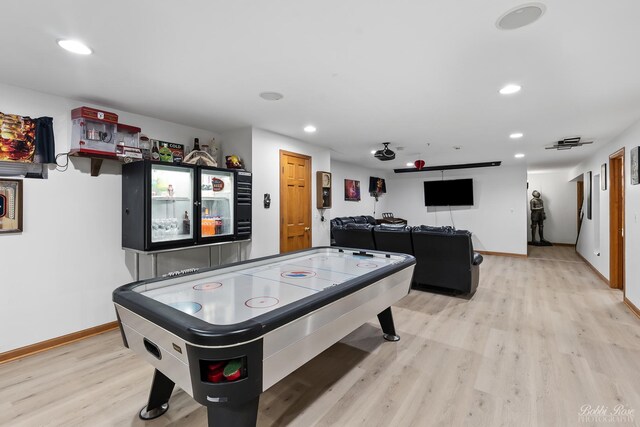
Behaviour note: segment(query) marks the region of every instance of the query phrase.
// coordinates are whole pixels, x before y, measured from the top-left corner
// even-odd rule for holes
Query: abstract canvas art
[[[22,220],[23,216],[22,211],[22,201],[23,197],[22,190],[22,180],[6,179],[0,179],[0,234],[7,233],[17,233],[22,232]]]
[[[355,180],[345,179],[345,201],[361,201],[360,192],[360,181]]]
[[[34,157],[36,146],[35,141],[36,125],[36,121],[28,117],[8,114],[4,114],[0,112],[0,161],[32,162]]]

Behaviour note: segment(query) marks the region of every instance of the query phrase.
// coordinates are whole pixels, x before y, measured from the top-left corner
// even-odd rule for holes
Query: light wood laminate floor
[[[402,340],[396,343],[384,341],[375,318],[261,395],[258,426],[521,426],[638,425],[640,415],[640,321],[623,305],[621,291],[610,290],[574,253],[572,247],[530,248],[529,259],[487,256],[481,267],[479,290],[471,300],[414,291],[393,307],[396,325]],[[136,416],[148,396],[152,368],[123,347],[118,332],[114,331],[17,361],[0,365],[0,426],[205,426],[206,411],[181,390],[174,391],[169,412],[155,421],[143,422]],[[605,406],[611,413],[617,404],[635,410],[635,422],[579,419],[582,405]]]

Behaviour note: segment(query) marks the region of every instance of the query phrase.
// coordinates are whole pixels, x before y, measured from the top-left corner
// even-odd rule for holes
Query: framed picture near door
[[[587,219],[591,220],[592,218],[592,185],[593,187],[592,178],[592,173],[590,170],[587,174],[585,181],[586,189],[586,199],[585,201],[586,203]]]
[[[636,185],[640,183],[639,166],[639,162],[638,153],[639,147],[635,147],[631,149],[630,167],[631,171],[631,176],[630,180],[632,185]]]
[[[23,214],[22,210],[23,204],[23,184],[22,180],[6,179],[0,179],[0,234],[9,233],[19,233],[23,231]]]
[[[601,165],[601,171],[600,178],[601,188],[602,192],[607,190],[607,164],[605,163]]]

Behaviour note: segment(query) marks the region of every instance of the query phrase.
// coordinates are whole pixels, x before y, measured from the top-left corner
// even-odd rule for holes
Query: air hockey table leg
[[[377,315],[379,321],[383,332],[383,336],[385,340],[390,341],[399,341],[400,337],[396,333],[392,314],[391,307],[389,307]]]
[[[257,422],[257,418],[259,402],[259,396],[242,404],[207,406],[208,422],[208,427],[255,427]]]
[[[139,417],[144,420],[149,420],[154,419],[164,414],[168,410],[169,406],[168,402],[174,387],[174,382],[172,381],[162,373],[156,369],[154,375],[148,402],[146,406],[142,408],[139,414]]]

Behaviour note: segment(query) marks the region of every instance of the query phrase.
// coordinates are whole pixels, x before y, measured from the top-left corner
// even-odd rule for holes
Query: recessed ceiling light
[[[414,163],[410,162],[409,162],[405,164],[407,165],[405,166],[410,167],[415,167]]]
[[[283,99],[283,94],[276,92],[263,92],[258,95],[262,98],[269,101],[277,101]]]
[[[308,125],[304,127],[304,131],[308,133],[313,133],[317,130],[315,126],[311,125]]]
[[[462,147],[460,146],[453,146],[453,149],[456,150],[461,150]]]
[[[57,41],[58,45],[64,49],[70,52],[83,55],[89,55],[94,51],[80,41],[74,40],[63,39]]]
[[[523,133],[519,132],[511,133],[509,137],[512,139],[518,139],[523,137]]]
[[[513,94],[518,92],[521,90],[521,86],[516,84],[507,84],[507,85],[500,89],[499,93],[505,95]]]
[[[375,154],[376,152],[376,150],[371,150],[370,152],[371,154]]]
[[[525,156],[526,155],[522,153],[518,153],[513,156],[516,158],[524,158]]]
[[[514,30],[531,24],[539,19],[544,13],[546,9],[545,5],[541,3],[527,3],[529,4],[524,4],[511,9],[500,16],[496,22],[497,27],[502,30]]]

